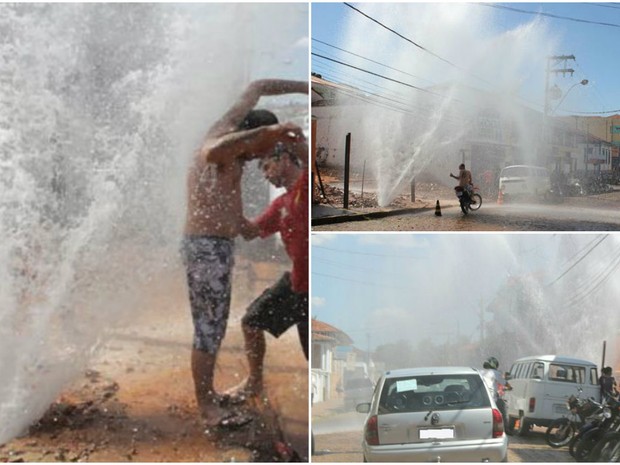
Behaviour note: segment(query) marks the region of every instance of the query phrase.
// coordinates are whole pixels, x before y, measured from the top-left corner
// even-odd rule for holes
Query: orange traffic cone
[[[442,216],[440,204],[438,199],[436,202],[435,215],[436,216]]]
[[[502,205],[504,201],[504,198],[503,191],[499,190],[497,202],[498,205]]]

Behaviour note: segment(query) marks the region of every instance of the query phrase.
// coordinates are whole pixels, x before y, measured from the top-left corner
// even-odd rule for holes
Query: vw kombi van
[[[505,391],[506,409],[508,418],[507,427],[507,433],[520,435],[526,433],[533,425],[542,426],[547,426],[554,420],[568,414],[567,400],[572,395],[600,400],[597,366],[592,362],[574,358],[552,355],[524,357],[516,360],[507,374],[507,380],[512,389]]]
[[[550,174],[547,168],[527,165],[515,165],[503,168],[500,173],[499,182],[499,190],[503,197],[504,201],[517,198],[544,198],[549,194],[551,187]]]

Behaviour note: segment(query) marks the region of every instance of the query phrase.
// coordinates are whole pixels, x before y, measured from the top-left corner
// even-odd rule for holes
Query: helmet
[[[494,357],[489,357],[489,359],[487,361],[493,370],[494,369],[498,369],[499,365],[499,361]]]

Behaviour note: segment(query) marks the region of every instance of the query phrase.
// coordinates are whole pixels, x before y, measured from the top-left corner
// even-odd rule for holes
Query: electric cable
[[[550,17],[550,18],[567,20],[584,23],[598,25],[620,28],[620,24],[608,23],[587,20],[576,18],[568,17],[549,13],[528,11],[502,5],[487,3],[478,3],[478,5],[511,11],[521,13],[532,15]]]
[[[558,277],[553,281],[545,286],[545,287],[549,287],[557,282],[564,276],[569,272],[576,266],[584,259],[597,247],[606,239],[610,236],[606,235],[603,235],[598,241],[598,242],[591,247],[587,252],[585,255],[584,255],[579,259],[571,266],[566,270]]]

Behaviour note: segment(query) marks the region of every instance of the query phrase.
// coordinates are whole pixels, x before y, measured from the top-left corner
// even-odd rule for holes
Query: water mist
[[[440,3],[398,4],[369,3],[358,6],[361,10],[431,52],[424,51],[353,11],[347,12],[343,46],[347,50],[388,65],[400,71],[374,65],[358,57],[347,55],[348,63],[417,87],[417,90],[388,80],[375,80],[379,87],[376,93],[390,96],[391,100],[374,99],[380,104],[356,103],[333,129],[339,144],[347,132],[352,132],[352,165],[361,167],[365,159],[378,182],[378,201],[381,206],[388,205],[414,177],[421,176],[450,185],[449,173],[457,171],[461,160],[479,174],[490,167],[499,171],[505,162],[534,164],[539,140],[546,57],[553,54],[556,40],[542,22],[535,20],[517,29],[502,33],[492,30],[493,10],[474,4],[444,4]],[[529,107],[538,109],[537,115]]]
[[[191,154],[212,122],[222,114],[250,80],[271,77],[307,80],[307,5],[197,4],[4,4],[0,6],[0,47],[2,88],[0,98],[0,312],[0,445],[15,436],[41,415],[61,390],[81,371],[110,328],[142,310],[152,282],[182,273],[178,253],[185,212],[185,177]],[[306,121],[305,98],[275,98],[275,110],[302,125]],[[264,208],[264,204],[249,205],[249,210]],[[255,189],[266,189],[263,181]]]

